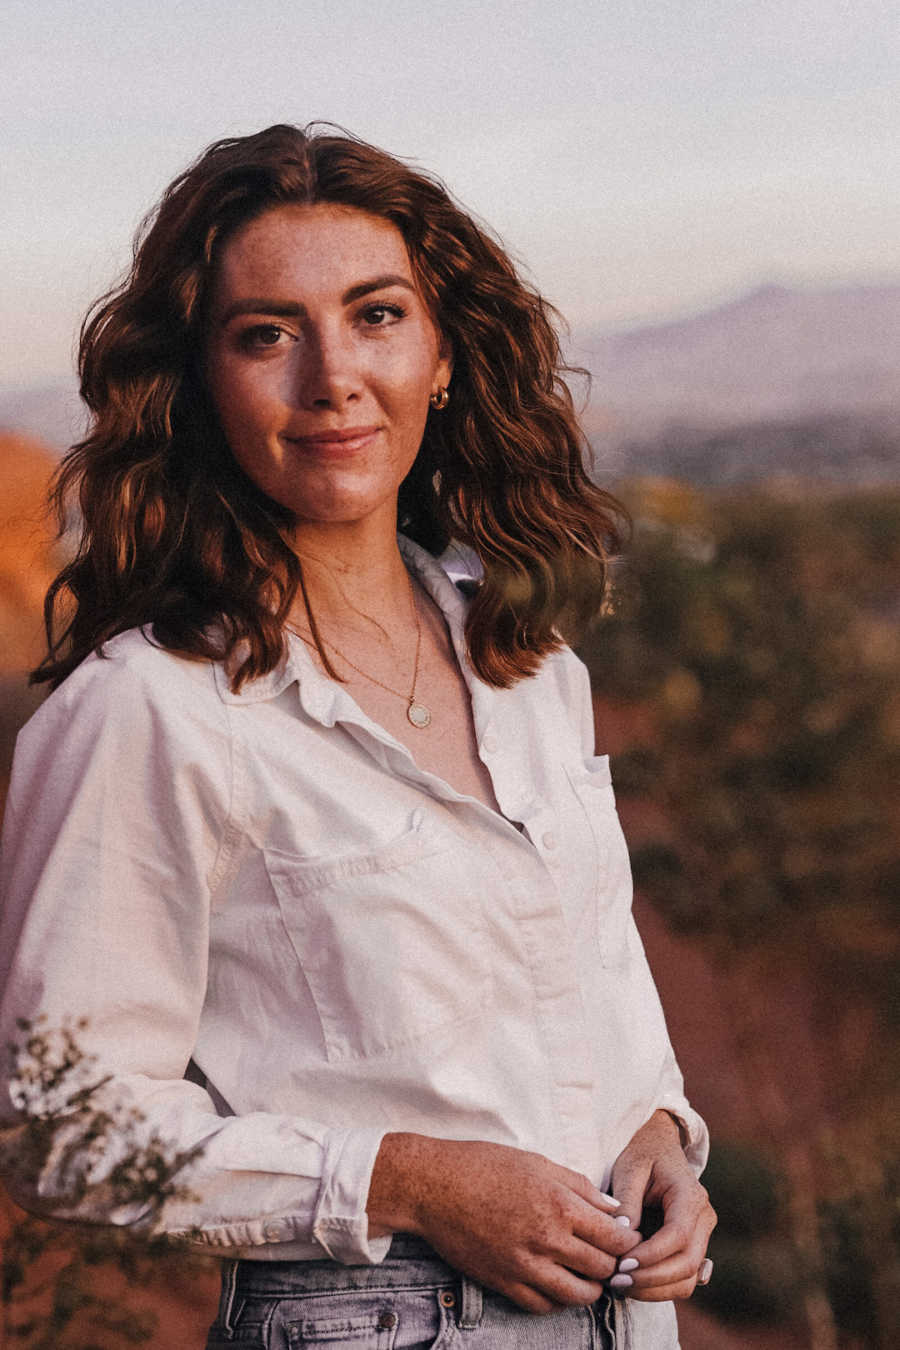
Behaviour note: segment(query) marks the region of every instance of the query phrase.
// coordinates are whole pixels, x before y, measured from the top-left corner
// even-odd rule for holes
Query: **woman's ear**
[[[439,387],[447,388],[450,384],[454,365],[452,345],[449,340],[444,334],[440,334],[438,353],[438,363],[436,368],[435,377]]]

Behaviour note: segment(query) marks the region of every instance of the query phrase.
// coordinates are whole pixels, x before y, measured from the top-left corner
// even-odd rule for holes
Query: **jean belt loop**
[[[458,1325],[461,1330],[475,1330],[481,1322],[483,1314],[483,1290],[479,1283],[462,1274],[461,1279],[461,1303],[458,1321]]]
[[[229,1334],[233,1332],[232,1318],[234,1314],[237,1278],[239,1264],[237,1260],[226,1260],[221,1271],[221,1286],[219,1318],[223,1327]]]

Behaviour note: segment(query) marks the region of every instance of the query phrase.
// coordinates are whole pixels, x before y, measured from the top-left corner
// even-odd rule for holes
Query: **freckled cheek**
[[[432,369],[423,370],[421,366],[411,363],[407,370],[393,372],[395,377],[383,391],[383,401],[385,406],[394,409],[397,421],[410,427],[417,427],[424,430],[428,409],[428,400],[432,391]]]
[[[229,380],[226,375],[214,397],[224,431],[229,439],[238,436],[242,439],[257,440],[279,430],[283,419],[284,404],[268,387],[236,378]]]

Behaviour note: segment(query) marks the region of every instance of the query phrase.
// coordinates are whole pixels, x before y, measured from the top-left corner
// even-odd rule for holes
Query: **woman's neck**
[[[354,521],[346,526],[339,524],[302,524],[295,530],[295,548],[303,568],[306,599],[299,593],[291,618],[299,627],[308,629],[307,600],[318,624],[325,628],[347,629],[361,633],[388,633],[399,625],[406,626],[410,609],[410,579],[398,547],[395,523],[388,528],[381,522]]]

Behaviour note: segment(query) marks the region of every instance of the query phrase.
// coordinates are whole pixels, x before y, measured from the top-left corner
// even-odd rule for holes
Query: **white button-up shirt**
[[[418,767],[411,753],[362,712],[345,688],[325,677],[296,637],[278,670],[232,694],[220,664],[178,658],[131,630],[82,663],[42,706],[19,737],[2,843],[1,1041],[15,1039],[16,1017],[86,1018],[83,1045],[173,1149],[203,1148],[188,1180],[193,1197],[170,1206],[167,1228],[197,1228],[206,1241],[233,1256],[366,1262],[382,1260],[390,1239],[368,1239],[365,1207],[372,1164],[386,1130],[488,1140],[539,1152],[607,1187],[615,1158],[656,1107],[680,1118],[689,1158],[699,1170],[705,1159],[707,1131],[686,1100],[631,909],[631,878],[605,756],[595,757],[587,671],[568,649],[546,659],[537,675],[503,691],[480,682],[467,663],[463,630],[466,601],[434,559],[401,537],[403,555],[445,616],[470,692],[479,754],[489,770],[501,815]],[[18,1198],[46,1212],[60,1212],[52,1166]],[[89,1194],[77,1212],[99,1217]]]

